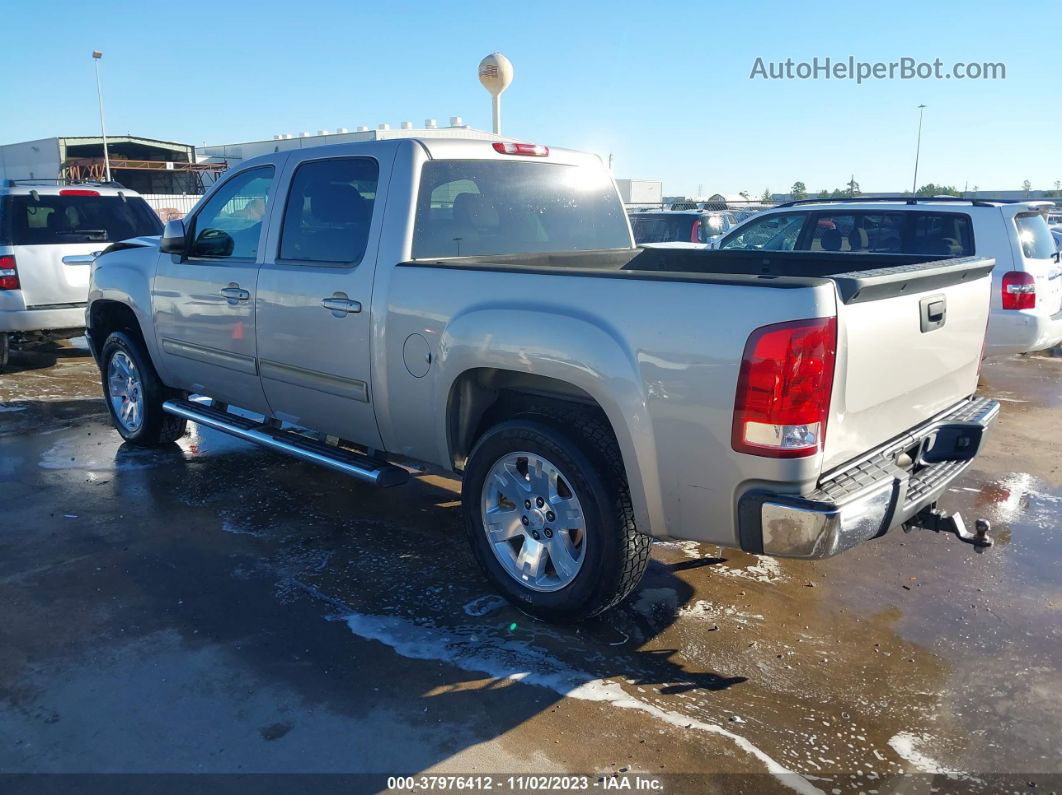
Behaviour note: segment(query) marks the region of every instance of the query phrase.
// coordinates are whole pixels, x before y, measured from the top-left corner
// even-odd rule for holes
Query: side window
[[[974,254],[973,238],[970,217],[964,214],[944,213],[918,213],[914,215],[909,242],[905,248],[905,253],[949,256],[970,256]]]
[[[293,177],[284,215],[279,253],[280,259],[306,263],[359,264],[365,254],[378,182],[378,166],[375,160],[368,158],[338,158],[307,162],[298,167]]]
[[[266,214],[274,170],[272,165],[248,170],[234,177],[225,183],[196,216],[194,223],[194,238],[189,255],[193,257],[232,258],[254,259],[257,254],[263,218]]]
[[[848,252],[852,250],[849,238],[855,226],[855,216],[851,214],[831,214],[829,215],[819,215],[815,217],[807,250],[819,252]]]
[[[840,228],[845,231],[841,240],[841,251],[856,253],[901,253],[903,249],[903,234],[906,214],[893,212],[880,213],[866,212],[841,217]],[[831,241],[826,236],[827,231],[817,225],[816,233],[820,235],[820,245],[826,250],[823,240],[828,244],[836,243],[835,239]],[[850,217],[852,224],[846,223]]]
[[[721,249],[746,249],[780,251],[790,251],[795,248],[806,214],[782,214],[766,216],[750,222],[741,227],[723,242]]]

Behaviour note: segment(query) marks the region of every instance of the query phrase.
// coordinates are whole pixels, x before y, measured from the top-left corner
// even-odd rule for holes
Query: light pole
[[[918,132],[916,148],[916,156],[914,170],[914,174],[912,190],[912,195],[917,194],[917,179],[920,151],[920,146],[922,123],[924,108],[927,106],[921,103],[918,107],[920,112],[919,117]]]
[[[105,166],[105,176],[107,182],[111,182],[111,174],[104,120],[104,115],[99,70],[99,62],[102,57],[102,51],[92,51],[92,57],[94,61],[97,86],[98,101]]]

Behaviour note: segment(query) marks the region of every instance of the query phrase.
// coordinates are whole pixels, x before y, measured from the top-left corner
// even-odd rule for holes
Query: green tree
[[[1030,194],[1031,190],[1031,182],[1027,179],[1022,182],[1022,187],[1025,193],[1025,197],[1028,198]]]
[[[846,187],[846,191],[845,195],[850,198],[852,198],[861,195],[861,192],[859,184],[852,175],[850,180]]]
[[[761,201],[764,203],[771,203],[773,200],[773,196],[769,188],[766,188],[761,196]]]
[[[830,194],[827,189],[823,188],[818,194],[818,198],[829,198]]]
[[[790,195],[793,200],[799,200],[807,198],[808,194],[805,184],[801,181],[797,181],[790,187]]]
[[[960,194],[954,186],[938,185],[933,183],[929,183],[920,187],[917,191],[915,195],[925,197],[940,196],[944,195],[953,196],[959,196]]]

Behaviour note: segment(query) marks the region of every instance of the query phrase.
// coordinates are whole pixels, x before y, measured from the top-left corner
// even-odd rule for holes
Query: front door
[[[272,200],[275,165],[262,165],[237,173],[227,179],[189,221],[189,246],[185,256],[161,253],[152,292],[158,348],[171,385],[268,415],[268,406],[260,383],[256,358],[255,307],[261,241],[266,237],[264,226]]]
[[[263,389],[276,418],[373,448],[382,446],[372,403],[370,380],[370,309],[373,277],[384,204],[384,189],[393,159],[393,150],[358,147],[359,157],[299,158],[294,154],[286,167],[290,187],[284,206],[274,208],[274,221],[258,283],[258,355]]]

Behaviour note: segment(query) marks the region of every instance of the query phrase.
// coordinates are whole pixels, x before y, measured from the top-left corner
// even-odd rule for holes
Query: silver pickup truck
[[[669,536],[736,547],[758,554],[812,558],[827,557],[903,524],[944,528],[985,544],[934,503],[971,462],[999,405],[975,396],[989,306],[991,259],[928,260],[913,256],[635,249],[619,195],[597,156],[521,143],[407,139],[291,150],[249,160],[227,174],[184,220],[169,222],[161,238],[139,238],[113,245],[93,264],[86,324],[116,428],[129,443],[161,446],[181,437],[189,420],[338,470],[378,486],[398,485],[424,465],[461,475],[468,540],[489,581],[520,608],[551,620],[578,619],[609,609],[633,591],[647,566],[652,537]]]

